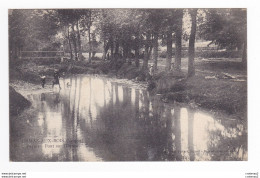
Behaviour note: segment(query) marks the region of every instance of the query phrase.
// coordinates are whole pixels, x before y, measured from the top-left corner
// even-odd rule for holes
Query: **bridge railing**
[[[20,51],[20,55],[19,58],[22,59],[29,59],[33,58],[43,59],[47,58],[45,59],[56,58],[60,58],[65,56],[65,52],[63,51]]]

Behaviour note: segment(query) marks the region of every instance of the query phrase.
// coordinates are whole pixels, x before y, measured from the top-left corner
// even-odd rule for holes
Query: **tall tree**
[[[68,25],[67,30],[67,37],[69,46],[71,61],[73,59],[72,48],[71,43],[70,30],[68,29],[70,29]]]
[[[77,54],[78,54],[77,56],[78,60],[84,60],[84,58],[82,54],[82,50],[81,35],[82,31],[84,35],[84,30],[82,28],[82,22],[84,18],[86,15],[86,11],[90,11],[87,9],[76,9],[74,10],[69,10],[71,11],[71,15],[73,26],[77,27],[76,28],[76,30],[72,31],[75,33],[77,48]]]
[[[181,51],[182,31],[182,23],[183,13],[183,9],[169,9],[165,11],[164,26],[166,26],[164,33],[166,37],[167,51],[166,67],[166,71],[169,71],[171,69],[172,57],[172,49],[173,51],[172,44],[174,39],[175,41],[176,50],[175,53],[175,69],[179,71],[180,70],[181,62]],[[176,38],[173,38],[173,34],[174,32],[174,37]]]
[[[79,20],[76,20],[77,35],[78,41],[77,39],[78,43],[78,48],[79,56],[78,54],[79,60],[83,60],[82,49],[80,33],[79,26]]]
[[[70,55],[71,55],[71,59],[73,59],[73,56],[72,43],[74,47],[74,59],[76,60],[78,55],[77,54],[77,42],[79,47],[80,45],[80,43],[78,43],[77,37],[79,37],[77,33],[74,28],[75,24],[75,20],[76,22],[78,19],[78,17],[74,10],[68,9],[58,9],[57,12],[58,18],[60,23],[58,24],[62,27],[68,28],[67,29],[66,34],[64,34],[65,38],[67,38],[68,43],[69,47]]]
[[[135,38],[135,43],[134,47],[135,53],[135,63],[136,67],[139,67],[140,63],[139,58],[139,53],[140,51],[139,50],[140,46],[139,48],[140,44],[140,36],[138,33]]]
[[[157,69],[158,55],[158,44],[159,34],[158,30],[160,29],[155,29],[154,34],[154,38],[153,42],[154,40],[153,45],[153,54],[154,68],[155,72]]]
[[[150,9],[149,21],[150,19],[150,24],[149,26],[151,27],[153,36],[153,59],[154,67],[153,65],[154,70],[157,70],[158,52],[159,42],[158,44],[159,37],[161,30],[163,22],[164,17],[165,15],[163,10],[161,9],[152,9],[151,11]]]
[[[188,56],[189,54],[188,61],[188,77],[190,77],[194,75],[195,73],[194,63],[195,49],[195,42],[196,28],[197,26],[196,21],[197,13],[197,9],[191,9],[190,12],[192,25],[191,26],[191,31],[189,41],[189,45]]]
[[[57,17],[54,10],[43,10],[21,9],[16,9],[12,10],[9,10],[9,44],[10,58],[15,59],[19,56],[19,51],[24,50],[40,50],[47,47],[51,48],[53,44],[52,38],[57,34],[58,28],[58,24]]]
[[[144,71],[147,70],[148,70],[148,60],[150,59],[151,49],[152,51],[151,37],[151,33],[149,32],[147,32],[145,38],[145,43],[144,47],[145,49],[144,54],[143,65],[142,67]]]
[[[78,51],[77,48],[78,50],[77,45],[77,35],[75,29],[74,30],[75,25],[73,22],[71,27],[72,29],[72,35],[71,33],[74,48],[75,60],[78,60]]]
[[[92,50],[91,41],[91,33],[92,19],[92,13],[90,9],[88,12],[88,21],[87,25],[88,31],[89,45],[89,61],[91,64],[91,54]]]
[[[230,49],[235,49],[235,48],[243,50],[241,58],[245,65],[247,60],[247,54],[246,56],[247,50],[247,13],[246,9],[205,9],[204,12],[207,15],[204,21],[199,27],[199,34],[203,39],[209,40],[223,48]]]
[[[142,46],[142,39],[145,35],[145,30],[141,30],[144,26],[141,21],[145,21],[145,18],[142,18],[142,14],[146,13],[141,10],[136,9],[132,10],[128,9],[117,9],[113,10],[109,9],[106,9],[101,11],[100,19],[100,23],[99,27],[101,30],[101,38],[103,41],[104,47],[104,51],[103,58],[105,58],[107,52],[110,50],[111,55],[110,55],[113,60],[118,58],[121,55],[124,62],[126,58],[132,57],[131,52],[131,50],[135,50],[135,54],[139,54],[139,50]],[[137,59],[139,55],[135,55]]]
[[[175,42],[175,59],[174,68],[176,71],[180,71],[181,69],[181,58],[182,54],[181,56],[182,46],[182,27],[183,13],[183,9],[177,9],[176,12],[176,19]]]
[[[166,71],[170,71],[171,67],[172,57],[172,48],[173,50],[172,45],[172,32],[173,34],[172,26],[169,26],[167,32],[166,36],[167,44],[167,48],[166,63]]]

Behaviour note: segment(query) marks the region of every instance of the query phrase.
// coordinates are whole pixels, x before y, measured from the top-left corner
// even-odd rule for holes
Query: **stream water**
[[[80,75],[59,80],[62,88],[60,91],[55,87],[53,91],[46,93],[28,95],[27,98],[32,102],[32,106],[17,117],[15,121],[10,122],[10,157],[11,161],[168,161],[192,161],[223,160],[247,160],[247,123],[233,118],[227,115],[223,114],[216,116],[198,108],[196,109],[187,106],[176,104],[169,105],[162,102],[156,97],[151,97],[146,90],[136,87],[132,87],[108,78],[86,75]]]

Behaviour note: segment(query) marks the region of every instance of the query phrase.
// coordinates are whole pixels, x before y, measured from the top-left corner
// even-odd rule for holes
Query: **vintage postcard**
[[[247,82],[247,8],[179,8],[143,9],[126,8],[96,9],[8,9],[9,57],[9,134],[10,146],[9,161],[14,162],[37,162],[138,161],[248,161]]]

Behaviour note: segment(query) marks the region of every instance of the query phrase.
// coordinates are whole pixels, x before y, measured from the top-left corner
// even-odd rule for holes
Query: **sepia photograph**
[[[220,161],[248,161],[248,122],[247,19],[247,8],[90,8],[22,9],[8,8],[9,93],[9,162],[118,162],[122,161],[141,162]]]

